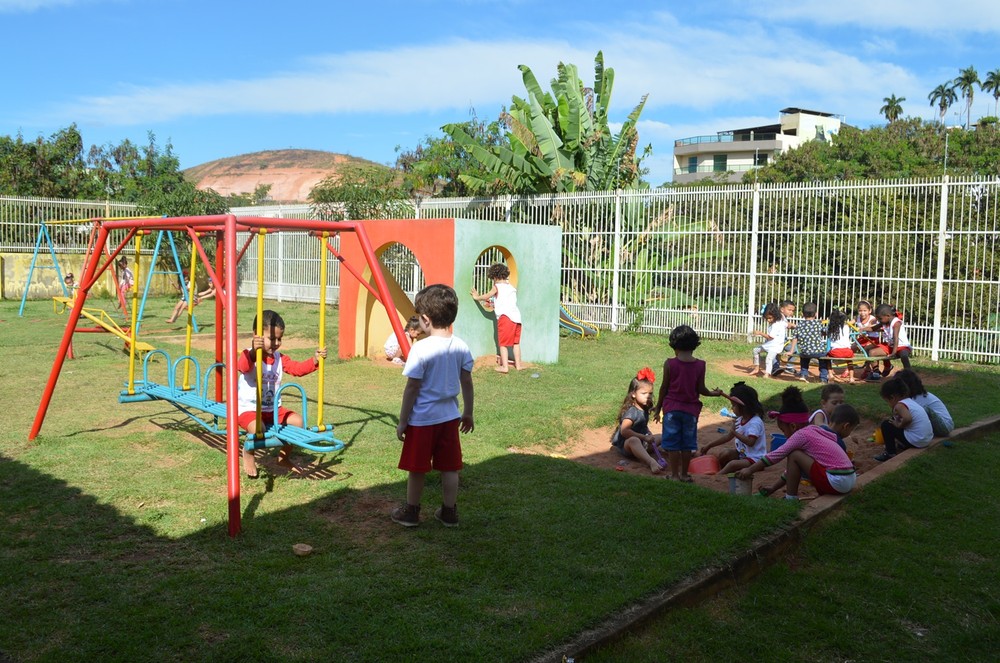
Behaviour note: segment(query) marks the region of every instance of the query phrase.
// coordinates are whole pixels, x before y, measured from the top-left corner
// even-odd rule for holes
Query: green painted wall
[[[472,286],[474,265],[483,251],[496,246],[510,254],[511,282],[517,289],[519,307],[523,321],[521,349],[523,361],[555,364],[559,355],[559,297],[561,252],[561,229],[557,227],[455,219],[455,269],[454,282],[460,304],[454,332],[468,344],[475,357],[495,354],[495,315],[484,311],[468,294]]]

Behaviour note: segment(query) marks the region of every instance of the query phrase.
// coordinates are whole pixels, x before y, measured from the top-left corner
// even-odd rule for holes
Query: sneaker
[[[419,525],[419,516],[421,507],[408,504],[403,504],[392,511],[391,516],[392,521],[406,527],[414,527]]]
[[[893,368],[892,364],[888,361],[884,361],[883,364],[882,377],[886,377],[892,372]]]
[[[443,505],[435,511],[434,517],[446,527],[457,527],[459,523],[457,512],[457,506],[449,508]]]
[[[879,382],[881,379],[881,373],[877,370],[873,370],[865,379],[865,381],[870,382]]]
[[[771,377],[777,377],[781,375],[785,372],[781,367],[777,367],[770,373]]]
[[[798,371],[793,367],[789,365],[785,367],[784,372],[788,374],[795,375]]]
[[[878,462],[884,462],[894,457],[897,454],[891,454],[887,452],[882,452],[873,458]]]
[[[808,376],[804,375],[800,375],[798,378],[799,381],[805,382],[809,382],[809,380]]]

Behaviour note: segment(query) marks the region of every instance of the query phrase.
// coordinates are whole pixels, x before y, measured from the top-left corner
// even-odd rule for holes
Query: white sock
[[[790,495],[786,494],[783,499],[790,500],[797,500],[799,499],[797,495]]]

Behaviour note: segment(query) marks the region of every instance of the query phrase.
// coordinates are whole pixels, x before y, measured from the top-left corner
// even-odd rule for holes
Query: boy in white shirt
[[[434,516],[447,527],[458,526],[457,496],[462,459],[459,433],[470,433],[474,430],[473,410],[472,355],[467,345],[452,333],[451,327],[457,317],[458,299],[454,289],[441,283],[425,287],[415,296],[414,306],[425,338],[411,348],[402,374],[408,378],[403,394],[397,436],[404,443],[398,467],[408,472],[406,503],[392,511],[391,520],[408,528],[418,525],[426,473],[433,469],[441,471],[442,504]],[[460,414],[458,404],[459,391],[462,395],[463,409]]]

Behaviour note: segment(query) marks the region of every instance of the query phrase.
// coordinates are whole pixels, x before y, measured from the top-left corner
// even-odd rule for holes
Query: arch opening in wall
[[[382,272],[392,298],[391,303],[403,327],[414,313],[413,298],[425,285],[424,273],[414,253],[406,246],[398,242],[391,242],[376,248],[375,253],[382,267]],[[359,284],[355,324],[355,344],[354,355],[375,358],[384,358],[384,346],[393,330],[382,306],[371,291]],[[366,268],[363,275],[366,282],[372,285],[374,280],[371,270]]]

